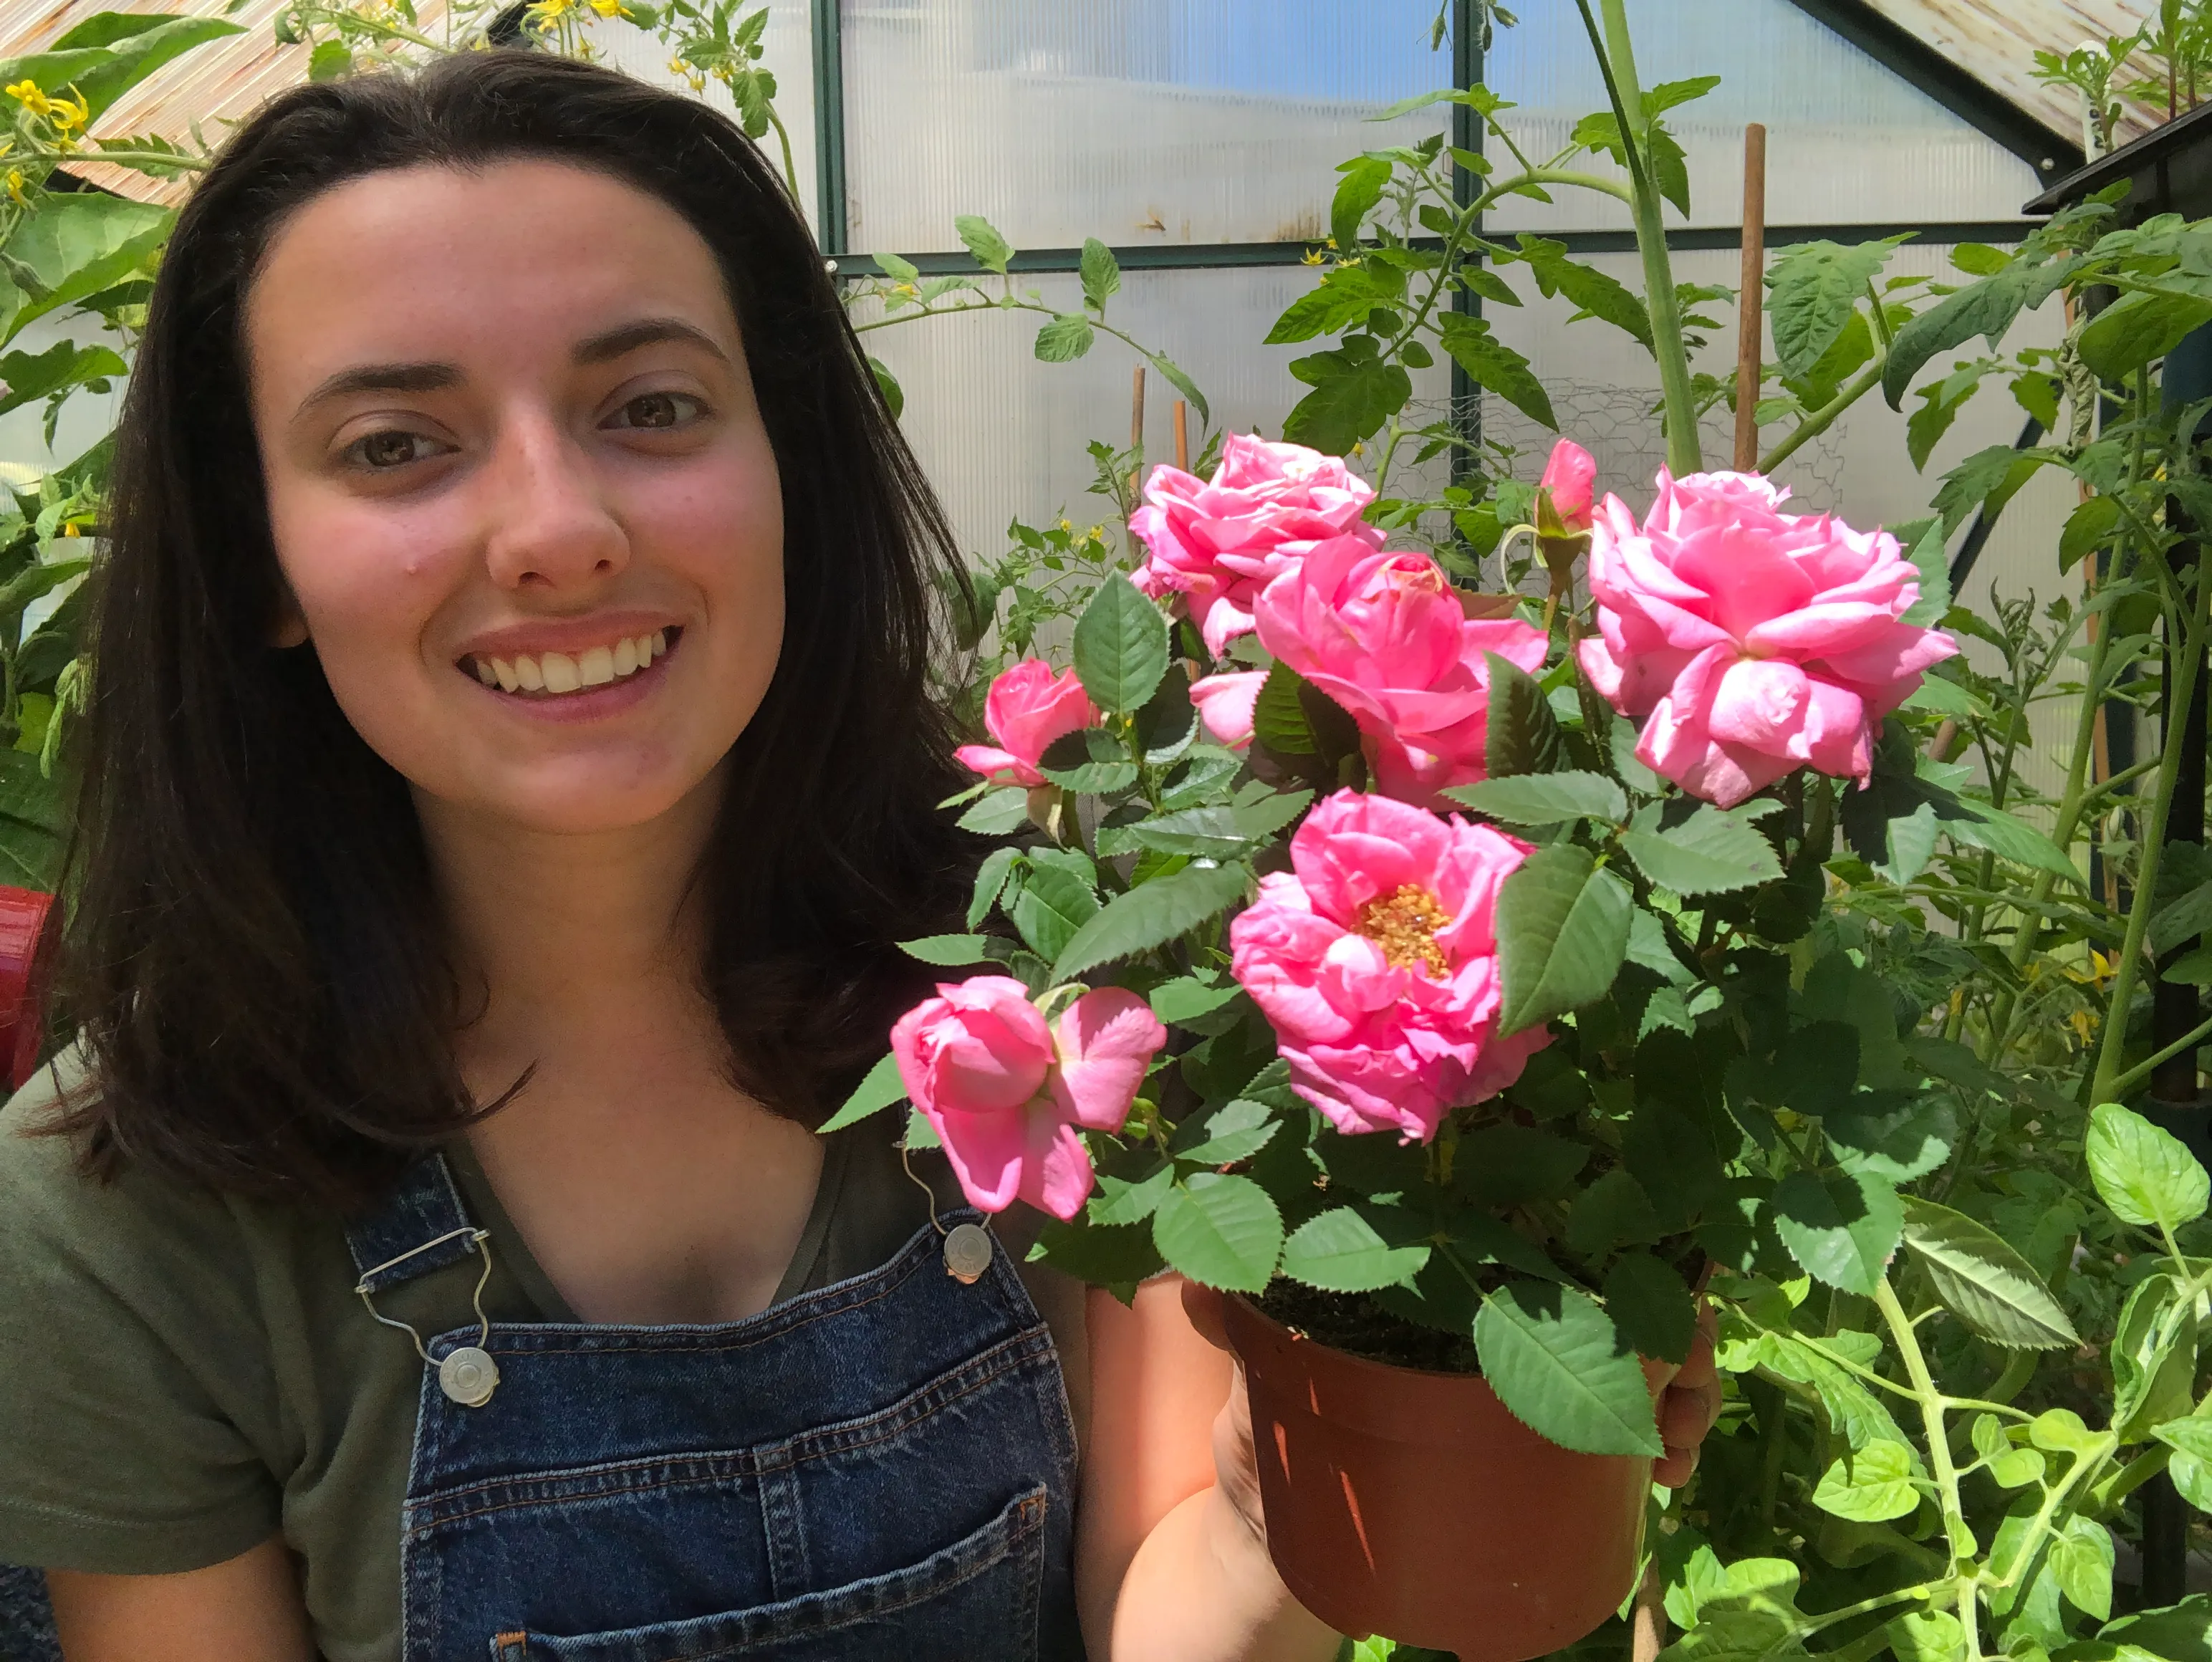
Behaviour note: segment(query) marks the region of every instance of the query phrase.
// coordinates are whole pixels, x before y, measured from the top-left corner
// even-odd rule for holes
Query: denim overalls
[[[403,1662],[654,1662],[726,1657],[780,1662],[1080,1662],[1072,1580],[1074,1440],[1053,1342],[1001,1246],[970,1285],[951,1276],[941,1227],[924,1227],[885,1265],[734,1323],[712,1325],[472,1324],[422,1341],[426,1366],[403,1519]],[[486,1251],[441,1157],[414,1166],[381,1210],[347,1230],[365,1296]]]

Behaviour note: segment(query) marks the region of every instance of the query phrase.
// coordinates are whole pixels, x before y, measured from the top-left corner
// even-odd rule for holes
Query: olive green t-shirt
[[[134,1167],[105,1186],[78,1177],[65,1139],[29,1135],[74,1078],[69,1061],[46,1070],[0,1111],[0,1562],[120,1574],[180,1572],[222,1562],[280,1531],[294,1553],[318,1647],[331,1662],[396,1662],[399,1653],[399,1529],[423,1366],[407,1335],[373,1321],[358,1297],[342,1218],[326,1210],[223,1196]],[[929,1216],[929,1199],[902,1167],[889,1113],[830,1136],[814,1202],[776,1302],[884,1263]],[[491,1235],[483,1312],[495,1323],[575,1320],[520,1239],[465,1143],[447,1154],[471,1215]],[[379,1310],[428,1336],[470,1324],[481,1260],[473,1256],[378,1294]],[[1079,1409],[1083,1372],[1080,1290],[1054,1276],[1024,1272],[1060,1346]],[[961,1203],[939,1154],[913,1157],[943,1208]],[[1021,1229],[1010,1215],[1000,1229],[1018,1259]]]

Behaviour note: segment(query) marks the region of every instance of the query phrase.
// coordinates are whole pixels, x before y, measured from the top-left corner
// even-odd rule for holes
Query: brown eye
[[[367,435],[348,447],[347,455],[356,466],[375,471],[386,471],[404,466],[434,454],[433,442],[424,435],[401,429],[386,429]]]
[[[662,430],[679,427],[697,415],[700,408],[699,400],[680,393],[663,392],[643,394],[627,402],[611,420],[610,425],[642,430]]]

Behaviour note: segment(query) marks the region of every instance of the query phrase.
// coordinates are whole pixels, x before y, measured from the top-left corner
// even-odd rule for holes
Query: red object
[[[0,1060],[6,1062],[8,1090],[20,1089],[37,1069],[44,1034],[43,1009],[34,976],[42,940],[52,913],[53,897],[49,893],[0,885]]]
[[[1452,1651],[1464,1662],[1526,1662],[1570,1645],[1601,1624],[1629,1596],[1638,1565],[1652,1462],[1647,1458],[1576,1454],[1543,1439],[1511,1415],[1481,1378],[1395,1367],[1346,1355],[1292,1333],[1235,1296],[1224,1301],[1226,1335],[1243,1361],[1271,1555],[1291,1592],[1315,1616],[1347,1635],[1384,1635],[1400,1643]],[[1655,1393],[1673,1369],[1645,1362]]]

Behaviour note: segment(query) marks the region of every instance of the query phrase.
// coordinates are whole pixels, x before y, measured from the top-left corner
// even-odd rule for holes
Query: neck
[[[711,834],[722,782],[719,772],[666,813],[640,825],[590,833],[538,832],[417,794],[417,808],[443,907],[469,1025],[459,1038],[464,1062],[520,1056],[540,1060],[629,1029],[662,1027],[670,1017],[704,1014],[697,978],[707,940],[702,898],[694,880]]]

